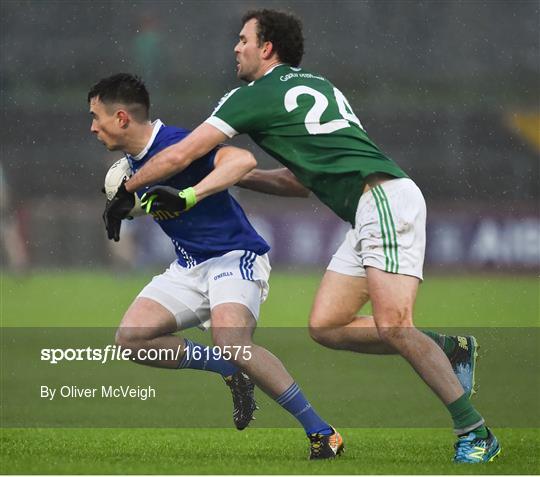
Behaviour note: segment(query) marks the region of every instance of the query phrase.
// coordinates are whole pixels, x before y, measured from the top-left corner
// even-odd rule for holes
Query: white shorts
[[[175,260],[163,274],[154,277],[150,283],[137,296],[151,299],[161,304],[173,314],[180,330],[197,326],[206,330],[211,326],[211,311],[215,306],[225,303],[240,303],[248,308],[256,320],[258,319],[260,306],[267,298],[269,287],[268,282],[271,269],[267,254],[260,256],[248,251],[232,251],[222,256],[213,258],[191,268],[183,268]]]
[[[422,193],[413,181],[407,178],[388,180],[361,195],[356,213],[356,226],[347,233],[344,241],[332,258],[326,269],[347,275],[362,277],[366,276],[365,266],[370,266],[387,272],[414,276],[422,280],[426,238],[426,206]]]

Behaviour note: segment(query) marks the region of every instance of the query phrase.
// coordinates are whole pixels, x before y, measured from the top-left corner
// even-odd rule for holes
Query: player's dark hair
[[[119,73],[102,79],[91,88],[88,94],[88,103],[93,98],[97,98],[105,104],[121,103],[126,105],[137,120],[145,121],[149,119],[149,115],[150,103],[149,94],[144,83],[140,77],[131,74],[123,73]]]
[[[242,18],[242,25],[252,19],[257,19],[257,33],[259,46],[266,41],[271,42],[281,61],[294,67],[299,66],[304,53],[304,41],[302,31],[302,25],[299,19],[293,15],[283,12],[267,9],[248,11]]]

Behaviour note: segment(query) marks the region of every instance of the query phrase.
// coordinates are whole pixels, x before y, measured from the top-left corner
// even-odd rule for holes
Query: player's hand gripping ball
[[[127,158],[123,157],[112,165],[105,176],[104,187],[104,191],[108,200],[112,200],[119,188],[133,173]],[[134,205],[127,215],[128,218],[138,217],[147,214],[142,207],[139,197],[135,194],[133,194],[134,198]]]
[[[103,216],[108,238],[115,241],[119,241],[120,235],[121,221],[126,218],[130,218],[144,214],[137,195],[127,191],[125,187],[125,183],[132,173],[129,163],[125,157],[111,166],[105,178],[104,189],[107,199]]]

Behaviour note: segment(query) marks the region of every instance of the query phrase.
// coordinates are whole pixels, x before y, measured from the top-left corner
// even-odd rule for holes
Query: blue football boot
[[[481,438],[476,435],[474,431],[459,437],[454,446],[455,448],[455,455],[453,461],[456,463],[465,463],[474,464],[491,462],[501,452],[501,448],[497,439],[489,429],[487,438]]]

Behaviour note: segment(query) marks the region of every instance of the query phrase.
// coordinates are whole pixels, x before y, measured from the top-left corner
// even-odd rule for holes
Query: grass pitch
[[[113,274],[102,272],[75,272],[41,273],[19,278],[3,276],[1,286],[1,326],[21,326],[110,327],[118,324],[124,312],[138,292],[148,283],[154,274],[160,274],[161,269],[141,274]],[[540,281],[534,276],[455,276],[433,277],[428,276],[419,289],[415,312],[416,326],[463,327],[540,327]],[[311,305],[323,271],[319,273],[303,274],[271,272],[269,297],[261,309],[260,326],[297,327],[306,326]]]
[[[300,428],[250,428],[242,432],[223,428],[178,429],[162,428],[20,429],[4,427],[6,416],[2,415],[0,473],[6,474],[360,474],[540,474],[540,432],[538,428],[495,428],[504,450],[494,463],[484,466],[458,466],[451,463],[453,436],[449,429],[381,428],[371,429],[340,427],[347,448],[344,456],[333,462],[307,462],[307,441]],[[151,274],[118,276],[99,272],[93,273],[63,272],[59,273],[41,273],[22,278],[2,276],[1,291],[1,326],[6,327],[89,327],[112,327],[117,325],[123,312],[141,287],[149,280]],[[420,289],[416,311],[416,325],[434,327],[516,327],[531,328],[540,326],[538,280],[533,277],[429,277]],[[270,327],[305,326],[310,307],[320,276],[273,273],[270,298],[262,308],[261,325]],[[358,401],[352,406],[373,406],[374,402],[362,400],[363,393],[370,391],[361,383],[354,383],[358,390]],[[479,400],[488,399],[480,388]],[[163,408],[163,414],[171,413],[171,408]],[[531,393],[537,392],[538,387],[531,386]],[[488,366],[489,362],[481,361],[480,366]],[[320,397],[312,394],[314,401]]]
[[[538,429],[501,429],[496,432],[503,444],[502,452],[492,464],[480,466],[457,465],[450,462],[452,437],[450,430],[430,429],[341,429],[345,442],[345,454],[333,461],[311,462],[307,460],[308,446],[302,431],[298,429],[254,429],[241,432],[230,429],[54,429],[20,430],[4,430],[2,437],[2,473],[43,474],[293,474],[538,474],[540,449]]]

